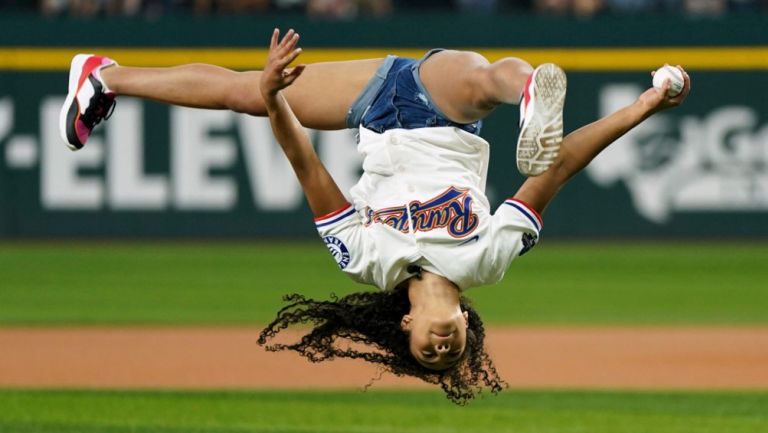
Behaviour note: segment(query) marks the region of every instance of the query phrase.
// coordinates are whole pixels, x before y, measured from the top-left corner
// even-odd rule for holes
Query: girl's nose
[[[444,353],[449,351],[450,349],[450,345],[446,344],[439,344],[435,346],[435,348],[436,352],[440,353]]]

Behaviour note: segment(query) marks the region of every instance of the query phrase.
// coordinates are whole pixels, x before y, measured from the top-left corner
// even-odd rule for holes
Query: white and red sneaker
[[[87,54],[78,54],[72,60],[70,69],[68,93],[60,114],[60,133],[62,138],[71,150],[79,150],[84,146],[95,126],[103,120],[110,117],[115,105],[116,94],[110,91],[100,76],[100,70],[106,66],[116,65],[116,62],[106,57]]]
[[[520,130],[517,146],[517,167],[521,174],[528,176],[537,176],[546,171],[556,158],[559,152],[563,134],[563,110],[566,92],[567,82],[565,74],[561,68],[554,64],[549,63],[538,66],[527,81],[523,91],[523,96],[520,106]]]

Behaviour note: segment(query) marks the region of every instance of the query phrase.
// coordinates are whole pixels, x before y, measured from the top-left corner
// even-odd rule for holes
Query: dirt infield
[[[345,361],[311,364],[293,353],[268,353],[255,344],[259,329],[251,328],[0,328],[0,387],[157,388],[308,388],[313,387],[346,388],[363,386],[378,374],[375,368],[360,362]],[[488,346],[501,374],[512,387],[666,389],[768,389],[768,328],[497,328],[489,331]],[[423,385],[414,380],[385,375],[376,387],[411,387]]]

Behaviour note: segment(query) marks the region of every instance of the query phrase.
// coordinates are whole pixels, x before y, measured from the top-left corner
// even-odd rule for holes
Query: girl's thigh
[[[434,53],[422,63],[419,69],[419,75],[424,86],[429,93],[438,109],[451,120],[458,123],[470,123],[481,119],[490,113],[494,107],[485,107],[480,103],[484,96],[482,82],[488,70],[489,61],[476,52],[447,50]]]
[[[346,118],[348,110],[382,63],[384,59],[371,59],[354,61],[317,63],[308,65],[302,75],[290,86],[284,92],[286,97],[297,117],[304,126],[315,129],[333,130],[346,128]]]

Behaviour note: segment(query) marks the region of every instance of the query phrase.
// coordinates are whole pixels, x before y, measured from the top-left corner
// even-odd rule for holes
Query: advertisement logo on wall
[[[135,99],[122,98],[110,122],[99,127],[84,149],[73,153],[66,148],[58,132],[58,115],[63,99],[59,97],[45,97],[40,104],[40,136],[13,134],[14,104],[11,98],[0,98],[0,141],[5,141],[4,160],[6,170],[39,170],[41,208],[48,211],[95,211],[100,210],[157,212],[169,210],[223,212],[232,210],[240,203],[243,194],[251,194],[246,200],[253,203],[253,208],[262,211],[287,211],[299,208],[303,202],[303,194],[290,166],[272,135],[268,119],[236,114],[228,111],[199,110],[174,107],[170,108],[168,142],[149,142],[145,137],[158,137],[145,130],[143,110],[143,103]],[[348,190],[359,178],[361,162],[357,152],[354,131],[308,131],[318,150],[319,155],[343,190]],[[167,155],[169,163],[167,168],[149,173],[145,166],[145,151],[151,146],[159,146]],[[239,165],[244,166],[248,185],[239,184],[234,173]]]
[[[151,235],[242,234],[267,235],[275,233],[313,234],[312,224],[298,225],[308,216],[300,186],[272,133],[267,119],[226,112],[160,106],[122,97],[112,119],[99,127],[85,149],[73,153],[63,144],[58,132],[58,118],[63,95],[44,94],[29,99],[13,94],[0,97],[0,233],[11,235],[62,233],[69,235],[144,233]],[[733,213],[747,217],[730,233],[743,234],[765,233],[760,218],[768,212],[768,121],[759,101],[740,103],[734,98],[727,102],[702,99],[652,117],[608,148],[573,181],[597,196],[598,205],[583,212],[603,213],[610,208],[649,222],[645,227],[627,218],[612,220],[611,234],[645,235],[662,229],[674,233],[710,234],[713,224],[734,224]],[[344,192],[358,181],[361,168],[354,130],[337,131],[308,131],[319,155]],[[645,88],[637,83],[622,83],[620,79],[596,84],[586,97],[571,103],[586,109],[582,124],[633,102]],[[489,178],[489,189],[508,191],[509,173],[502,171]],[[503,161],[514,157],[511,146],[493,146],[493,161]],[[486,137],[490,143],[509,143],[508,136],[488,128]],[[574,227],[566,220],[549,225],[559,234],[573,234]],[[562,194],[556,201],[568,209],[581,199],[577,195]],[[606,233],[605,223],[597,223],[584,233]],[[575,84],[573,88],[592,86],[589,81]],[[67,224],[57,225],[63,217]]]
[[[675,212],[768,212],[768,123],[760,123],[760,114],[755,108],[743,105],[726,105],[713,108],[705,115],[677,115],[673,110],[652,117],[617,141],[596,158],[586,169],[589,178],[599,186],[609,187],[623,181],[629,191],[636,211],[647,220],[660,224],[667,222]],[[600,115],[604,116],[634,101],[644,89],[634,84],[612,84],[602,87],[598,95]]]

